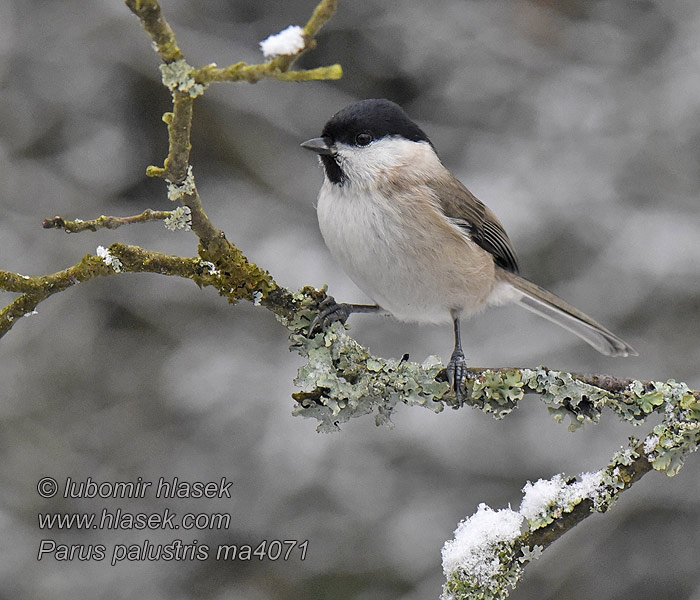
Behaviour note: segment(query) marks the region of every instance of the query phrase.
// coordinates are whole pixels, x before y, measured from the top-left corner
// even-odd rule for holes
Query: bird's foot
[[[455,393],[455,403],[452,403],[453,408],[458,408],[462,406],[467,399],[468,395],[465,384],[467,377],[467,363],[463,351],[459,348],[455,348],[446,369],[447,380]]]
[[[319,305],[319,312],[310,325],[308,331],[308,338],[312,337],[317,329],[321,332],[325,331],[333,322],[340,321],[343,325],[353,311],[353,305],[345,303],[337,303],[332,296],[327,296]]]

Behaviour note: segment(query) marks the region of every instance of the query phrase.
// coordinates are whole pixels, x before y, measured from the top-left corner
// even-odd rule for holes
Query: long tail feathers
[[[499,274],[501,279],[507,281],[518,293],[515,300],[522,307],[572,332],[601,353],[610,356],[636,356],[637,352],[628,344],[604,327],[580,311],[548,291],[517,275],[502,270]]]

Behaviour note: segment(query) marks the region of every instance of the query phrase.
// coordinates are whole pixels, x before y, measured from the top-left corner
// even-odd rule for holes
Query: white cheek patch
[[[364,147],[357,147],[340,143],[336,145],[336,160],[350,184],[365,188],[374,188],[381,175],[390,169],[409,164],[416,159],[418,154],[424,154],[426,150],[432,150],[427,142],[415,142],[398,137],[389,137],[375,141]]]

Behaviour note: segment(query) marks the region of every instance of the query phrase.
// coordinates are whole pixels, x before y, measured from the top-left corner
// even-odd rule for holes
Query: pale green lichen
[[[522,369],[522,380],[526,382],[529,389],[540,394],[544,403],[552,405],[548,409],[558,423],[566,417],[572,419],[568,429],[572,431],[582,427],[585,423],[598,423],[604,404],[612,397],[610,393],[574,378],[568,373],[548,370],[541,366],[538,370]]]
[[[180,206],[170,212],[172,213],[164,219],[164,224],[167,229],[171,231],[181,230],[189,231],[191,228],[191,211],[189,207],[185,206]]]
[[[662,422],[655,426],[651,435],[646,438],[644,446],[644,452],[655,470],[664,471],[669,476],[674,476],[682,467],[687,455],[697,450],[700,440],[700,403],[687,385],[671,380],[665,383],[659,382],[653,382],[654,391],[646,393],[661,394],[665,400],[659,409],[663,408],[664,416]]]
[[[193,174],[192,167],[188,165],[187,175],[183,182],[179,184],[168,182],[167,187],[167,191],[168,199],[172,201],[177,201],[185,197],[195,193],[196,189]]]
[[[176,90],[187,93],[190,97],[194,98],[203,94],[206,88],[205,85],[196,82],[194,75],[196,70],[188,64],[183,58],[170,63],[165,63],[160,65],[163,84],[172,91]]]
[[[344,326],[337,322],[310,339],[303,334],[293,334],[291,338],[297,350],[309,359],[307,364],[301,368],[295,382],[303,391],[294,396],[299,402],[293,414],[317,419],[320,423],[317,431],[328,432],[337,430],[341,424],[354,417],[374,413],[377,425],[391,425],[391,416],[397,404],[401,402],[411,405],[420,405],[439,413],[444,408],[440,398],[449,390],[449,384],[434,380],[442,366],[438,359],[431,357],[421,365],[415,363],[393,359],[376,359],[347,334]],[[294,319],[307,321],[314,313],[301,317],[297,314]],[[296,323],[288,323],[289,328],[296,327]]]
[[[332,431],[353,417],[374,413],[377,424],[391,425],[391,416],[398,403],[419,404],[438,413],[453,396],[446,382],[435,380],[443,365],[433,356],[423,364],[374,357],[347,335],[344,325],[337,323],[310,339],[306,337],[308,327],[318,313],[318,303],[324,291],[307,290],[291,295],[295,308],[291,316],[278,317],[292,332],[293,347],[309,360],[300,370],[296,382],[303,391],[293,396],[299,403],[294,414],[318,419],[320,431]],[[674,381],[645,383],[633,381],[623,388],[613,391],[598,387],[572,374],[541,368],[535,369],[507,369],[482,371],[479,376],[466,381],[468,403],[500,419],[509,414],[528,391],[539,393],[556,420],[571,419],[569,429],[573,431],[588,423],[597,423],[605,406],[611,409],[623,420],[639,426],[652,414],[663,414],[663,420],[644,441],[644,452],[653,468],[674,476],[682,466],[686,456],[700,445],[700,403],[688,386]],[[636,450],[632,446],[614,459],[617,465],[626,466],[634,459]],[[616,474],[611,471],[605,475],[607,486],[612,494],[620,487]],[[598,507],[610,505],[611,497],[592,498]]]
[[[470,404],[474,404],[487,413],[492,413],[495,418],[500,419],[504,417],[517,407],[517,402],[523,398],[525,393],[523,377],[520,371],[515,370],[506,372],[498,371],[487,371],[480,377],[469,382],[470,386]]]
[[[96,250],[96,254],[106,265],[111,266],[115,273],[120,273],[122,269],[123,265],[120,259],[112,255],[107,249],[102,246],[98,246]]]
[[[635,438],[631,438],[632,444],[625,448],[621,448],[613,457],[613,463],[616,467],[620,465],[629,466],[640,456],[635,449],[639,441]]]
[[[521,552],[522,556],[517,559],[521,563],[532,562],[540,558],[544,549],[541,545],[534,545],[532,549],[526,545],[521,548]]]

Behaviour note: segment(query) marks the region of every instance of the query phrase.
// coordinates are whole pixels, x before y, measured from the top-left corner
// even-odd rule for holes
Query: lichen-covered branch
[[[442,600],[498,600],[506,598],[519,581],[527,564],[537,559],[550,544],[590,515],[609,510],[623,493],[652,468],[644,448],[635,438],[630,438],[629,445],[614,455],[608,465],[599,471],[581,474],[578,478],[567,478],[560,474],[549,479],[525,484],[524,493],[518,512],[510,508],[494,510],[483,504],[479,506],[478,511],[459,525],[455,531],[455,537],[444,545],[442,553],[446,582],[443,588]]]
[[[318,419],[320,431],[333,431],[352,418],[373,412],[378,423],[388,423],[399,398],[407,404],[420,404],[438,412],[446,406],[453,406],[454,394],[443,381],[442,365],[432,357],[422,364],[375,357],[348,335],[344,326],[337,324],[310,339],[306,338],[306,327],[317,311],[316,299],[298,296],[300,310],[293,320],[284,322],[292,332],[293,348],[308,359],[308,364],[300,370],[297,383],[303,390],[293,396],[299,403],[295,414]],[[663,382],[623,380],[603,375],[594,376],[573,374],[540,367],[536,369],[524,368],[470,368],[466,386],[468,394],[466,404],[484,411],[500,419],[512,412],[527,392],[541,396],[556,420],[570,419],[569,429],[577,429],[587,423],[598,421],[604,408],[612,409],[621,419],[636,424],[642,423],[650,414],[665,412],[667,402],[681,398],[699,398],[700,393],[674,381]]]
[[[592,514],[608,511],[624,492],[651,470],[664,470],[670,477],[679,471],[687,454],[696,451],[700,442],[700,404],[697,394],[673,383],[670,397],[663,402],[663,419],[642,442],[632,436],[627,446],[616,453],[605,467],[595,472],[582,474],[576,479],[556,475],[550,479],[527,484],[523,489],[524,495],[518,512],[509,508],[496,511],[480,504],[478,512],[461,523],[455,531],[455,538],[447,542],[443,549],[443,567],[446,578],[442,596],[443,600],[505,599],[521,578],[526,565],[539,557],[548,546]]]
[[[700,393],[672,380],[665,382],[641,381],[602,375],[579,375],[542,368],[469,369],[468,404],[501,419],[511,413],[526,394],[538,394],[558,422],[568,416],[571,430],[599,420],[604,408],[609,408],[622,420],[638,425],[654,414],[662,415],[662,422],[655,426],[642,443],[631,437],[629,446],[615,455],[607,466],[595,473],[583,474],[578,482],[558,475],[547,482],[529,483],[519,512],[507,508],[496,512],[482,504],[477,513],[462,523],[442,552],[446,579],[443,600],[505,599],[522,576],[524,565],[538,557],[550,544],[593,513],[607,511],[624,491],[653,469],[673,476],[681,469],[687,456],[700,446]],[[303,390],[293,396],[299,402],[294,414],[317,419],[319,431],[330,432],[352,418],[374,413],[377,424],[391,424],[391,415],[397,404],[420,405],[437,412],[452,404],[453,393],[442,379],[442,365],[432,357],[422,364],[375,357],[349,337],[344,326],[336,322],[328,330],[309,339],[304,334],[317,306],[299,295],[300,309],[292,320],[282,320],[292,331],[293,347],[309,360],[295,381]],[[521,531],[523,522],[528,523],[525,533]]]

